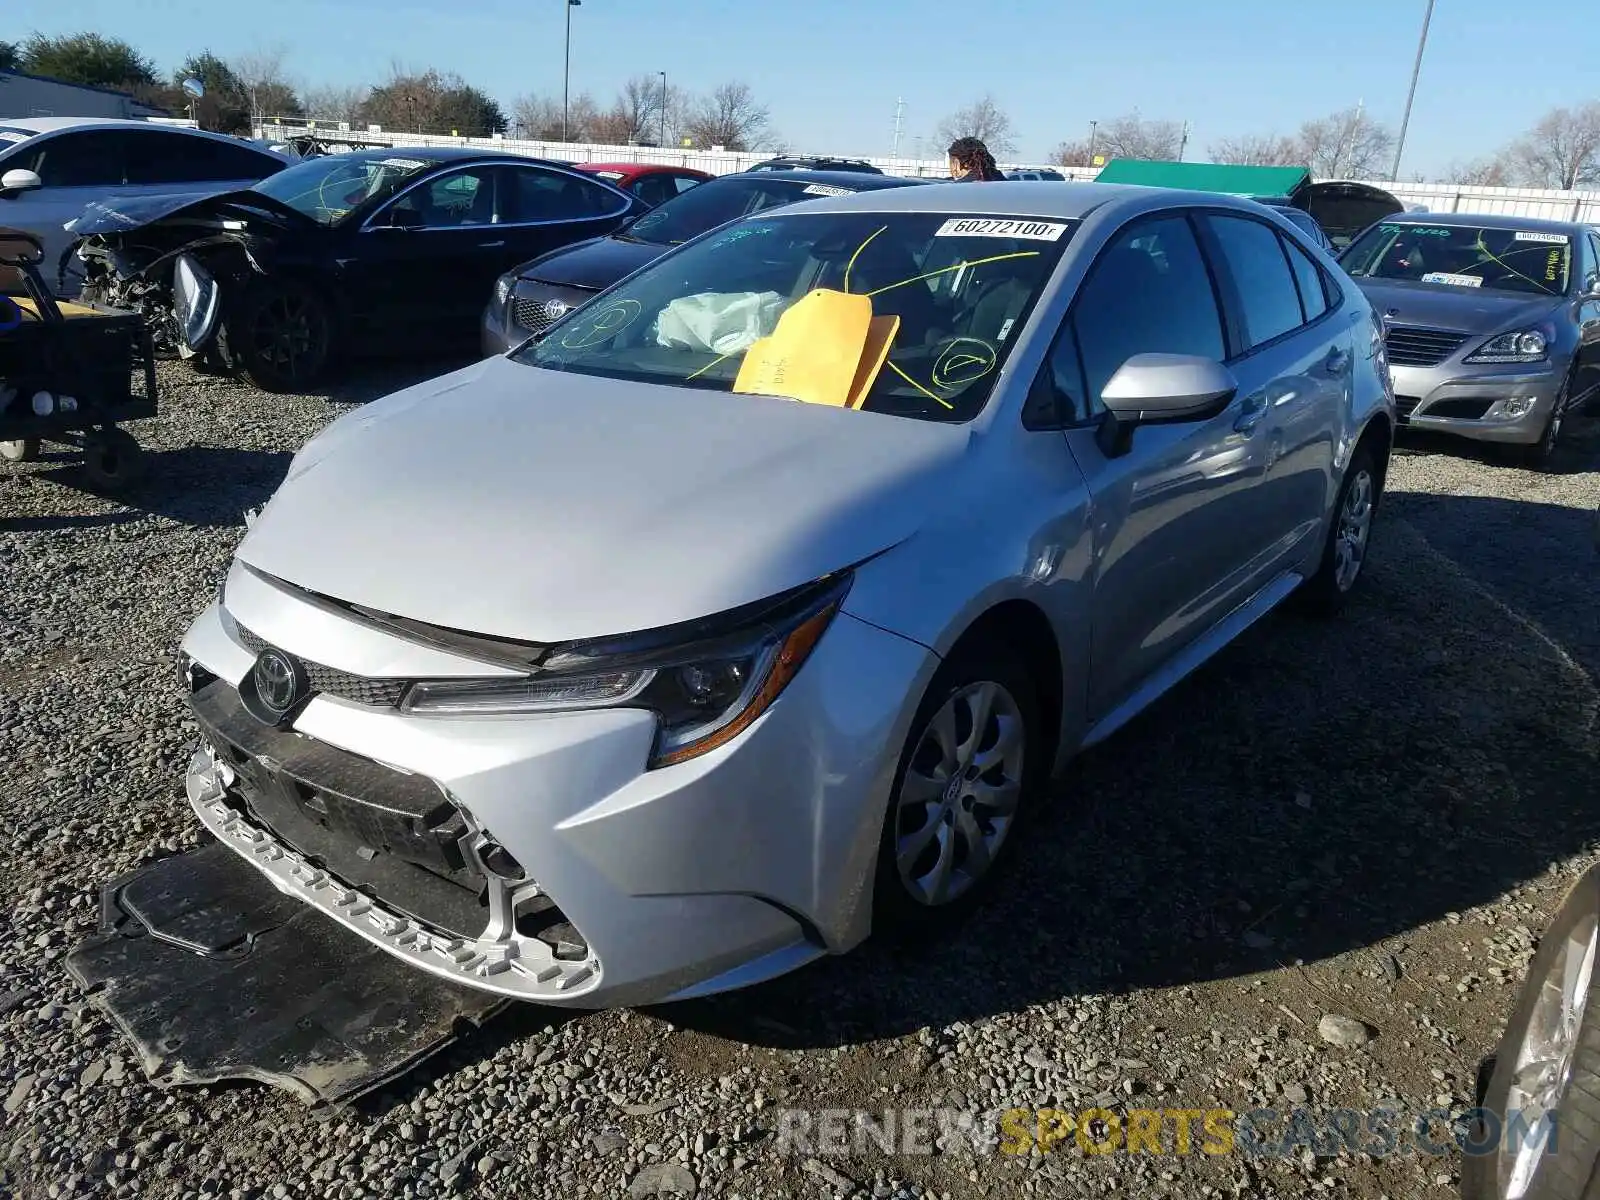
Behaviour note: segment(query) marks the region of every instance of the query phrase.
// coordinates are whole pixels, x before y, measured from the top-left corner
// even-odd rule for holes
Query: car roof
[[[914,178],[850,171],[839,171],[820,169],[787,168],[756,172],[739,172],[717,178],[726,179],[755,176],[764,181],[773,179],[822,184],[847,188],[853,191],[880,190],[925,182]]]
[[[1090,182],[1017,181],[989,181],[951,186],[895,190],[883,195],[830,197],[805,203],[808,210],[896,211],[1080,219],[1101,208],[1116,206],[1130,212],[1181,206],[1224,207],[1260,211],[1252,202],[1215,193]]]
[[[1381,224],[1400,224],[1455,228],[1459,227],[1498,230],[1521,230],[1529,232],[1573,233],[1585,229],[1585,223],[1502,214],[1403,212],[1383,217]]]
[[[609,170],[634,175],[669,172],[687,172],[695,174],[710,174],[695,168],[672,164],[615,162],[584,162],[570,164],[586,171]]]
[[[180,125],[170,125],[134,118],[39,117],[0,117],[0,126],[12,129],[26,130],[37,135],[77,129],[156,129],[239,145],[244,139]],[[250,143],[259,149],[266,149],[254,143]]]
[[[392,146],[342,152],[338,157],[346,159],[376,160],[386,158],[406,158],[433,164],[471,160],[524,163],[571,170],[575,169],[575,163],[534,157],[510,152],[455,146],[421,147]]]

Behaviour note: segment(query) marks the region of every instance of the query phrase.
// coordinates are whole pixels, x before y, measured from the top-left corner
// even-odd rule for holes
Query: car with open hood
[[[1050,777],[1081,749],[1103,741],[1281,601],[1334,613],[1360,586],[1389,455],[1393,414],[1372,307],[1328,257],[1263,207],[1214,195],[1099,185],[996,182],[983,187],[882,189],[810,200],[729,222],[668,252],[518,347],[349,412],[305,445],[239,544],[217,593],[182,639],[188,702],[200,732],[185,784],[199,822],[284,892],[422,971],[502,995],[572,1008],[684,999],[756,983],[882,932],[954,930],[1025,844]]]
[[[1500,215],[1405,213],[1385,217],[1341,252],[1340,261],[1385,320],[1387,356],[1401,418],[1411,426],[1505,447],[1530,466],[1548,465],[1557,448],[1567,416],[1600,392],[1600,236],[1582,224]]]
[[[265,390],[295,391],[314,385],[343,355],[471,347],[485,295],[508,266],[555,248],[608,233],[648,207],[636,198],[566,164],[462,148],[361,150],[310,158],[245,189],[206,196],[159,196],[90,206],[70,224],[85,268],[85,296],[145,314],[158,351],[240,371]]]
[[[917,180],[857,172],[784,170],[734,174],[715,178],[641,216],[614,233],[556,251],[514,268],[499,279],[482,319],[481,343],[484,354],[503,353],[604,289],[678,245],[726,222],[801,200],[916,184]]]

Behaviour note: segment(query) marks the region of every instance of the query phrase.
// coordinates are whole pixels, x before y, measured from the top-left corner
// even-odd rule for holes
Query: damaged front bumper
[[[420,970],[479,990],[560,1007],[593,1008],[672,1001],[753,984],[859,942],[869,930],[871,879],[888,791],[911,710],[937,661],[926,649],[841,614],[779,702],[729,745],[678,766],[646,770],[656,722],[647,711],[616,709],[519,717],[433,717],[399,711],[393,688],[406,678],[483,673],[482,664],[349,621],[237,566],[229,575],[226,610],[214,602],[191,627],[183,646],[191,665],[191,703],[204,738],[189,767],[188,796],[204,826],[285,892]],[[264,724],[246,712],[239,691],[266,645],[293,651],[311,671],[313,696],[283,729]]]

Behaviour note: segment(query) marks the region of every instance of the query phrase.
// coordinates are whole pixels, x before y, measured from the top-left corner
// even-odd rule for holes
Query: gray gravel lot
[[[1069,1139],[1050,1154],[1009,1155],[954,1135],[935,1154],[809,1153],[779,1138],[782,1110],[945,1108],[973,1113],[994,1134],[997,1109],[1052,1108],[1469,1107],[1477,1058],[1494,1043],[1543,924],[1596,848],[1597,560],[1590,530],[1600,495],[1600,435],[1580,426],[1558,472],[1538,476],[1461,447],[1413,443],[1394,462],[1365,595],[1332,624],[1275,616],[1069,774],[1055,812],[987,909],[939,949],[913,955],[872,946],[749,992],[665,1010],[573,1016],[520,1008],[350,1111],[325,1118],[254,1084],[158,1092],[62,969],[63,954],[93,927],[103,880],[197,841],[180,782],[190,737],[173,660],[177,637],[211,592],[251,506],[267,498],[301,442],[348,407],[446,367],[375,368],[331,397],[277,397],[164,368],[164,415],[134,428],[151,453],[151,477],[125,505],[84,492],[62,460],[0,473],[0,1196],[481,1197],[700,1196],[1454,1196],[1458,1157],[1301,1150],[1282,1158],[1200,1153],[1089,1155]]]

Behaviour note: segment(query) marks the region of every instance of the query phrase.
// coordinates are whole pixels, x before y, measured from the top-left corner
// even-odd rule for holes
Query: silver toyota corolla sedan
[[[1369,228],[1339,259],[1386,321],[1388,353],[1401,420],[1417,427],[1508,446],[1533,467],[1548,463],[1559,441],[1565,416],[1600,392],[1600,234],[1581,224],[1505,216],[1419,213],[1395,215]]]
[[[1211,195],[1099,185],[1003,183],[887,190],[810,202],[722,227],[671,252],[518,348],[344,415],[304,447],[240,544],[221,589],[184,638],[192,710],[203,733],[186,781],[199,820],[282,889],[420,969],[507,996],[581,1008],[681,999],[756,983],[881,932],[943,922],[977,901],[1020,842],[1053,773],[1081,748],[1104,739],[1284,599],[1333,612],[1361,578],[1395,420],[1376,316],[1342,270],[1266,207]]]

